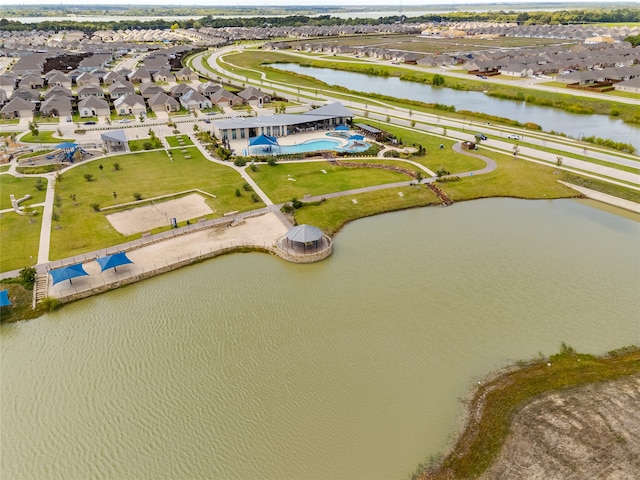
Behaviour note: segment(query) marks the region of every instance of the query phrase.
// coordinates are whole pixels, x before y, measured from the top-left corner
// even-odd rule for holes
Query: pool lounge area
[[[364,141],[363,135],[351,135],[341,130],[337,136],[334,132],[325,133],[317,132],[313,134],[305,134],[291,135],[285,138],[276,139],[273,137],[259,136],[249,140],[249,146],[243,149],[243,155],[248,156],[279,155],[286,155],[325,151],[348,152],[363,152],[370,148],[370,144]]]

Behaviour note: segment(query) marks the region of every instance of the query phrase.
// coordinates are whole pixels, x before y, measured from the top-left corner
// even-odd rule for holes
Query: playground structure
[[[47,152],[42,154],[22,159],[20,159],[20,163],[23,164],[27,163],[31,165],[37,164],[42,165],[54,163],[73,163],[78,160],[82,160],[86,156],[92,155],[74,142],[65,142],[55,146],[56,150]]]

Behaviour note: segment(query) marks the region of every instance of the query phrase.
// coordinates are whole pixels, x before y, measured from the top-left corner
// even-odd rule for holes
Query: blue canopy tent
[[[8,291],[9,290],[3,290],[1,291],[0,292],[0,307],[8,306],[12,305],[11,301],[9,300]]]
[[[68,279],[71,284],[71,279],[76,277],[89,275],[88,274],[80,263],[68,266],[62,267],[48,272],[52,275],[53,285]]]
[[[276,138],[271,136],[264,135],[260,135],[249,140],[249,150],[252,147],[261,147],[262,153],[271,153],[274,146],[275,147],[279,147],[279,145]]]
[[[98,258],[95,260],[100,264],[101,272],[103,272],[108,269],[113,268],[117,272],[116,267],[127,264],[131,264],[133,263],[127,256],[125,252],[120,252],[112,255],[108,255],[104,257]]]

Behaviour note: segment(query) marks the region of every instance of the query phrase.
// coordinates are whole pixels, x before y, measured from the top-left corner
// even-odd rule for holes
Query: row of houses
[[[98,83],[88,83],[76,88],[75,95],[71,89],[62,84],[60,72],[55,72],[49,78],[47,89],[39,90],[44,86],[35,79],[27,79],[33,82],[34,88],[17,88],[9,98],[4,90],[0,90],[0,115],[4,118],[32,118],[36,113],[48,117],[70,117],[76,110],[80,117],[109,117],[112,111],[119,115],[131,115],[138,116],[145,113],[149,110],[155,112],[177,112],[183,109],[191,111],[206,110],[217,106],[222,108],[248,104],[260,106],[271,102],[271,96],[262,92],[254,87],[248,87],[236,94],[227,90],[220,85],[211,82],[197,83],[195,88],[188,83],[178,83],[167,89],[161,85],[151,82],[140,83],[136,86],[123,78],[104,88]]]

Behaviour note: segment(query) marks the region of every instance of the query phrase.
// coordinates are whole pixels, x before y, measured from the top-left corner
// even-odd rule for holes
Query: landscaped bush
[[[247,162],[245,158],[241,157],[237,157],[234,161],[234,165],[237,166],[241,167],[246,165]]]

